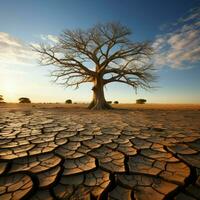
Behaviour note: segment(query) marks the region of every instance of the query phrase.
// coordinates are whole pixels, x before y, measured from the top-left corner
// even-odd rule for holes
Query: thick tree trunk
[[[112,108],[106,101],[104,96],[104,92],[103,88],[104,86],[103,81],[101,77],[97,78],[95,78],[94,83],[94,87],[92,88],[93,92],[93,99],[88,108],[93,110],[97,110],[110,109]]]

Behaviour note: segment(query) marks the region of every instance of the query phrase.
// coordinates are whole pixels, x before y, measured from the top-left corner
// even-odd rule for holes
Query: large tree
[[[117,82],[127,84],[136,89],[140,87],[146,89],[151,87],[150,84],[154,78],[152,71],[153,69],[152,64],[150,63],[153,52],[151,45],[147,42],[132,42],[130,39],[131,32],[129,28],[118,23],[108,23],[104,24],[99,24],[87,30],[78,29],[76,30],[65,30],[58,38],[58,42],[54,44],[40,44],[39,47],[34,46],[33,49],[40,54],[40,61],[42,65],[53,65],[57,67],[52,73],[52,75],[56,81],[67,86],[74,86],[78,88],[80,84],[88,82],[93,82],[93,99],[89,106],[92,109],[108,109],[112,107],[106,102],[104,95],[104,86],[113,82]]]

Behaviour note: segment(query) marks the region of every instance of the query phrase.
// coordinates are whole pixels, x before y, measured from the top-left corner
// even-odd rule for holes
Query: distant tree
[[[114,104],[119,104],[119,102],[118,101],[114,101]]]
[[[5,103],[4,100],[3,95],[0,95],[0,103]]]
[[[107,101],[108,104],[112,104],[112,101]]]
[[[87,30],[78,29],[76,30],[65,30],[60,36],[58,41],[55,45],[49,44],[42,44],[38,47],[34,46],[32,48],[41,56],[40,61],[42,65],[53,65],[58,68],[52,72],[52,76],[55,77],[55,81],[67,87],[70,86],[75,86],[77,89],[81,83],[92,82],[93,84],[93,99],[89,106],[90,109],[108,109],[112,107],[106,102],[104,95],[104,86],[110,83],[117,82],[126,84],[134,88],[135,90],[140,87],[146,89],[151,88],[150,84],[154,79],[153,72],[152,74],[153,67],[150,61],[153,54],[153,50],[149,42],[132,42],[130,39],[131,32],[129,28],[118,23],[108,23],[104,24],[98,24]]]
[[[136,102],[138,104],[145,104],[147,100],[145,99],[137,99]]]
[[[72,104],[72,100],[70,99],[68,99],[64,102],[67,104]]]
[[[30,99],[25,97],[21,97],[20,99],[19,97],[19,103],[31,103]]]

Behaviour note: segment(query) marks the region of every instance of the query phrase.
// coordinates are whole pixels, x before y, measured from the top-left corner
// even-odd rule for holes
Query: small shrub
[[[119,104],[119,102],[118,101],[114,101],[114,104]]]
[[[68,99],[64,102],[67,104],[72,104],[72,100],[70,99]]]
[[[137,99],[136,102],[136,104],[145,104],[147,100],[145,99]]]
[[[31,103],[30,99],[25,97],[21,97],[20,99],[19,97],[19,103]]]
[[[112,104],[112,101],[107,101],[108,104]]]

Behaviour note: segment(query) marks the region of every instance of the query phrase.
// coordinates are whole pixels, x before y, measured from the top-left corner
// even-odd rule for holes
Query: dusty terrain
[[[119,105],[115,105],[116,109],[108,111],[88,111],[85,105],[39,104],[22,105],[16,104],[0,104],[0,200],[15,199],[40,199],[44,200],[57,199],[83,200],[96,199],[113,199],[126,200],[131,199],[146,200],[151,199],[155,200],[166,199],[189,200],[200,199],[200,105]]]

